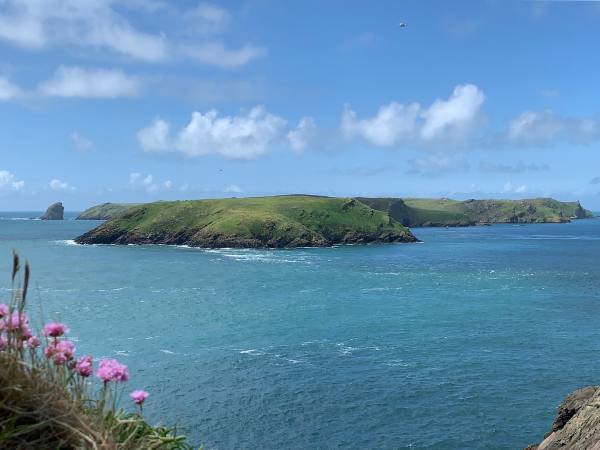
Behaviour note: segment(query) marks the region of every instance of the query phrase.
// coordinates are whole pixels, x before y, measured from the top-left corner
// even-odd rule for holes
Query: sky
[[[554,197],[561,200],[580,200],[586,208],[600,209],[600,1],[434,1],[250,0],[209,2],[185,0],[0,0],[0,211],[41,210],[57,200],[74,212],[102,202],[126,202],[300,193],[347,196],[449,197],[458,199]]]

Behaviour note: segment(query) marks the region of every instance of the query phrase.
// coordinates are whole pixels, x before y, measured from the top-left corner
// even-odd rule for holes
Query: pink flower
[[[149,395],[149,393],[143,390],[134,390],[130,395],[130,396],[134,403],[141,406]]]
[[[86,355],[79,358],[75,366],[75,369],[81,377],[88,377],[92,374],[93,368],[93,359],[91,355]]]
[[[120,363],[113,359],[102,359],[99,364],[99,369],[96,374],[97,377],[101,379],[106,383],[110,381],[120,382],[124,382],[128,380],[129,376],[128,370],[126,366]]]
[[[28,338],[26,344],[29,348],[34,349],[40,346],[40,341],[38,337],[36,336],[32,336]]]
[[[0,318],[2,318],[8,315],[9,313],[9,309],[8,305],[4,304],[0,304]]]
[[[52,341],[48,344],[44,350],[44,355],[49,359],[53,359],[56,364],[61,365],[73,358],[75,351],[75,346],[73,342],[66,340],[60,341]]]
[[[53,322],[46,324],[43,328],[43,334],[48,337],[57,337],[61,336],[69,331],[68,327],[61,323]]]

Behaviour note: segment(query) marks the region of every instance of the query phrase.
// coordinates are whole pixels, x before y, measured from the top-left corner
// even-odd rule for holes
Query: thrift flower
[[[69,330],[67,326],[61,323],[55,322],[46,324],[43,328],[43,334],[48,337],[59,337],[68,332]]]
[[[74,343],[71,341],[65,340],[61,340],[63,341],[59,341],[56,345],[56,349],[58,353],[60,353],[64,354],[67,359],[72,359],[74,355],[76,349]]]
[[[36,336],[32,336],[28,338],[26,344],[29,348],[34,349],[40,346],[40,341],[38,337]]]
[[[136,404],[141,406],[149,395],[149,393],[143,390],[134,390],[134,391],[130,393],[130,397],[133,401]]]
[[[4,304],[0,304],[0,318],[2,318],[8,315],[9,313],[9,309],[8,305]]]
[[[93,368],[93,358],[89,354],[78,359],[76,364],[75,369],[80,376],[84,377],[88,377],[92,374]]]
[[[113,359],[102,359],[99,364],[99,368],[96,374],[97,377],[101,379],[106,383],[111,381],[120,382],[124,382],[128,380],[129,376],[128,370],[126,366],[120,363]]]

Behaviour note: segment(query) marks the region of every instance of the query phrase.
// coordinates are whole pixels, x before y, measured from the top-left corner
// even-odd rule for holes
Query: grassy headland
[[[131,208],[140,205],[136,203],[102,203],[104,204],[97,205],[87,209],[77,216],[76,220],[107,220]]]
[[[374,209],[385,211],[394,219],[406,226],[415,227],[438,226],[466,226],[482,224],[505,223],[559,223],[568,222],[572,220],[593,217],[591,212],[583,208],[579,202],[562,202],[549,198],[540,198],[520,200],[473,200],[459,201],[450,199],[388,198],[356,198]]]
[[[83,244],[130,244],[168,244],[210,248],[234,247],[243,248],[274,248],[328,246],[339,244],[403,242],[418,241],[407,228],[389,216],[387,212],[376,210],[355,199],[300,195],[283,196],[163,202],[150,203],[131,207],[91,231],[76,238],[76,242]]]

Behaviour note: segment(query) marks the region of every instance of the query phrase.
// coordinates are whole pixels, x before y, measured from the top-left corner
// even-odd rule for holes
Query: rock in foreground
[[[45,213],[41,217],[42,220],[64,220],[64,208],[61,202],[57,202],[49,206]]]
[[[560,449],[581,450],[600,450],[600,386],[589,386],[575,391],[565,398],[557,410],[557,415],[550,431],[541,444],[528,446],[525,450],[556,450]]]
[[[157,202],[132,207],[76,239],[79,244],[152,244],[183,245],[208,248],[280,248],[332,246],[338,244],[353,244],[411,242],[418,241],[409,230],[384,212],[375,210],[354,199],[298,195],[284,196],[165,202]]]

